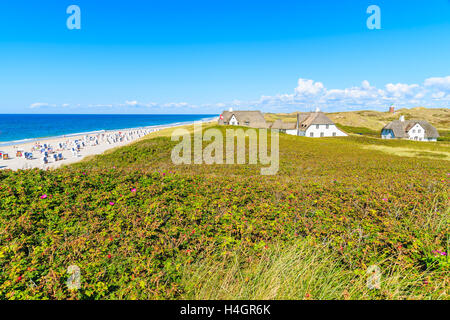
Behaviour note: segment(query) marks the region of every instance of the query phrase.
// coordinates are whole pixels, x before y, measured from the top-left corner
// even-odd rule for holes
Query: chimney
[[[319,106],[318,108],[317,106],[315,112],[318,113],[316,112],[320,112]]]
[[[230,107],[229,110],[229,112],[233,112],[233,108]]]
[[[300,134],[300,119],[298,111],[297,113],[297,136],[301,135]]]
[[[402,114],[399,119],[401,122],[404,122],[405,120],[404,116]]]

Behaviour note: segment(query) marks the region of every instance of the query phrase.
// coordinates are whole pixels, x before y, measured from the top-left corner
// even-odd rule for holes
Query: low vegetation
[[[449,201],[448,197],[449,161],[438,157],[408,157],[367,147],[413,148],[421,152],[450,152],[446,143],[423,143],[411,141],[388,141],[362,136],[315,139],[280,134],[280,169],[277,176],[260,176],[259,165],[173,165],[169,157],[174,143],[166,131],[80,163],[51,171],[27,170],[0,172],[0,299],[178,299],[182,298],[227,299],[448,299]],[[81,270],[81,289],[70,292],[66,285],[69,265],[77,265]],[[378,267],[382,275],[379,288],[370,289],[367,285],[371,266]]]

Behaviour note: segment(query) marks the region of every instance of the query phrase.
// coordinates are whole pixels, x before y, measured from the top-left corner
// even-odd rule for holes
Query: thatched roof
[[[305,113],[298,113],[298,118],[299,128],[301,131],[305,131],[312,125],[324,125],[329,124],[331,125],[335,123],[329,119],[323,112],[307,112]],[[293,122],[285,123],[280,120],[276,120],[270,128],[275,129],[285,129],[290,130],[297,129],[297,122]]]
[[[272,124],[268,126],[272,129],[287,130],[292,130],[297,128],[297,126],[295,122],[291,122],[287,123],[282,121],[283,120],[278,119]]]
[[[392,130],[395,137],[400,138],[407,138],[409,137],[407,133],[414,125],[419,124],[425,131],[424,138],[438,138],[439,134],[436,128],[424,120],[406,120],[402,121],[398,120],[395,120],[386,125],[382,130]]]
[[[263,115],[260,111],[224,111],[222,114],[223,119],[219,119],[219,124],[224,124],[224,122],[229,123],[233,115],[235,116],[240,125],[245,125],[248,121],[248,126],[256,128],[267,128],[268,126]]]
[[[309,112],[302,115],[305,116],[306,114],[306,118],[302,121],[300,118],[300,126],[301,130],[306,130],[309,126],[314,125],[325,125],[327,124],[332,125],[335,123],[329,119],[323,112]]]
[[[267,128],[283,130],[293,130],[297,129],[297,122],[284,122],[279,119],[273,122],[266,122],[263,115],[260,111],[224,111],[221,116],[223,118],[218,120],[220,125],[229,124],[233,114],[240,125],[247,125],[254,128]],[[298,113],[298,123],[300,124],[299,129],[303,131],[307,130],[309,126],[314,125],[335,124],[322,112],[307,112],[305,113]]]

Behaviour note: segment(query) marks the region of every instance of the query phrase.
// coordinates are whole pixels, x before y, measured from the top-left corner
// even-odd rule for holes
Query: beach
[[[193,123],[177,123],[150,127],[91,132],[92,133],[84,133],[38,139],[34,139],[28,142],[17,144],[5,145],[0,147],[0,170],[16,170],[37,168],[45,170],[57,168],[61,166],[77,162],[87,157],[95,155],[101,154],[110,149],[127,145],[136,141],[152,133],[168,128],[180,126]]]

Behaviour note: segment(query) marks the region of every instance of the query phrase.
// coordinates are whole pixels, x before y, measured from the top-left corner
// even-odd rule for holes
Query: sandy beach
[[[129,144],[153,132],[160,130],[159,127],[154,129],[125,129],[92,134],[75,135],[68,137],[59,137],[49,138],[17,145],[6,146],[0,147],[2,154],[2,159],[0,161],[0,169],[10,169],[12,170],[38,168],[43,169],[52,168],[56,168],[62,165],[73,163],[79,161],[88,156],[100,154],[109,149]],[[31,153],[28,158],[25,158],[25,153]],[[3,154],[7,154],[8,160],[3,155]]]
[[[149,134],[163,129],[185,125],[190,123],[184,123],[182,124],[165,125],[143,128],[136,128],[97,132],[93,133],[37,139],[30,142],[0,147],[0,170],[15,170],[37,168],[46,170],[77,162],[89,156],[101,154],[107,150],[129,144],[138,140]]]

